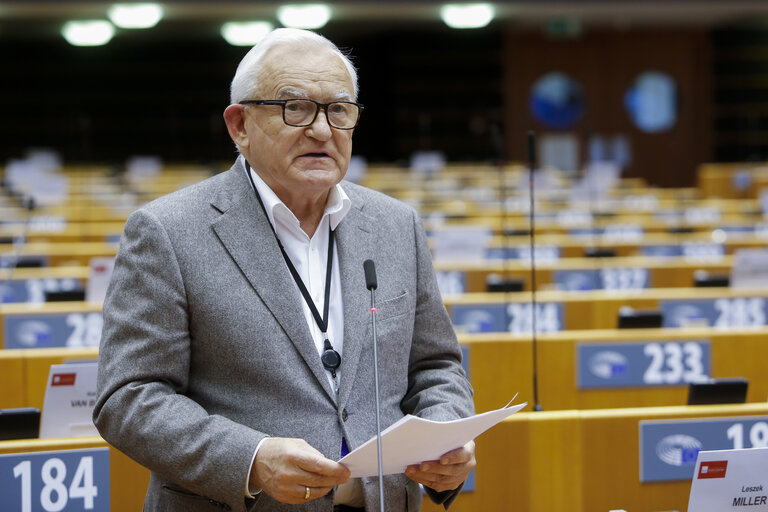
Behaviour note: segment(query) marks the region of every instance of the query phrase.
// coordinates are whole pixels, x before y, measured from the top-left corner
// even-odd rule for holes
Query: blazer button
[[[342,420],[345,422],[346,422],[348,418],[348,414],[346,410],[347,409],[343,409],[341,415]]]

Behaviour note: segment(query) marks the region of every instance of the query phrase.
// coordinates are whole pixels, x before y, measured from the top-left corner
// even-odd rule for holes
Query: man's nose
[[[329,138],[332,134],[331,127],[328,121],[327,115],[327,111],[324,109],[320,109],[314,121],[310,126],[311,132],[314,137],[321,139],[325,139]]]

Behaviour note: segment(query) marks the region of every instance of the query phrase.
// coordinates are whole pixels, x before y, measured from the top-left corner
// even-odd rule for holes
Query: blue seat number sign
[[[87,510],[96,512],[109,511],[110,503],[109,448],[97,448],[93,449],[40,452],[0,455],[0,493],[3,510],[23,512],[70,512]]]
[[[459,330],[470,333],[485,332],[509,332],[517,334],[533,332],[533,303],[511,303],[502,304],[455,305],[451,307],[451,315],[454,326]],[[554,332],[563,330],[563,307],[560,302],[536,303],[536,332]]]
[[[577,354],[577,383],[579,389],[634,387],[679,386],[707,379],[710,373],[710,341],[692,341],[667,341],[616,343],[580,343],[576,346]]]
[[[4,348],[34,348],[57,347],[95,347],[99,345],[103,323],[102,314],[98,312],[82,313],[72,312],[68,313],[57,313],[34,315],[9,315],[4,318]]]
[[[719,328],[732,328],[761,327],[768,324],[768,301],[762,297],[738,297],[728,298],[724,297],[715,299],[691,300],[664,300],[659,302],[663,315],[663,327],[682,327],[709,326]]]
[[[724,419],[702,418],[683,420],[639,421],[640,481],[645,482],[687,480],[692,480],[699,450],[718,450],[768,447],[768,416],[749,416],[747,417],[733,417]]]

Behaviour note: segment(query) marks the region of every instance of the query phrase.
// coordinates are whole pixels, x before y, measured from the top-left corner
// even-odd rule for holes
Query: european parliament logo
[[[627,357],[620,353],[613,351],[601,351],[592,356],[589,361],[589,368],[591,373],[595,376],[602,379],[609,379],[626,376],[628,372],[629,363]]]
[[[22,346],[32,348],[40,346],[46,346],[50,343],[52,336],[51,328],[44,322],[33,320],[22,322],[17,331],[17,338]]]
[[[656,444],[656,453],[659,459],[665,463],[672,466],[691,466],[695,465],[699,451],[703,449],[702,443],[697,439],[688,435],[676,434],[664,437]]]

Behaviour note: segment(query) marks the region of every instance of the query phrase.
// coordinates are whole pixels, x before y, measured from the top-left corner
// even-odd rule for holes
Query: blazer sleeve
[[[437,284],[426,235],[420,219],[414,212],[414,226],[417,249],[417,296],[413,339],[409,365],[409,383],[408,392],[402,401],[403,411],[433,420],[445,421],[474,415],[473,391],[462,365],[462,353]],[[439,493],[429,488],[425,488],[428,496],[436,503],[448,508],[461,490],[461,486],[454,490]]]
[[[188,386],[191,342],[186,292],[180,268],[169,236],[157,217],[147,210],[138,210],[127,221],[103,309],[104,319],[98,376],[98,397],[94,412],[94,422],[105,440],[151,470],[195,493],[243,509],[244,485],[249,475],[252,456],[258,444],[266,435],[218,415],[210,415],[197,403],[185,395]]]

